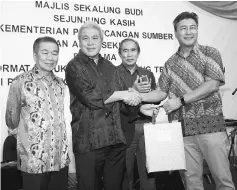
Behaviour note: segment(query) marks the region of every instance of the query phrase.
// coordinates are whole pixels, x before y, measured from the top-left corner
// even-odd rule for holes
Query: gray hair
[[[87,22],[80,27],[78,34],[78,40],[80,41],[81,34],[83,29],[88,28],[93,28],[99,31],[99,35],[100,35],[102,42],[103,40],[103,32],[99,25],[94,22],[90,21]]]

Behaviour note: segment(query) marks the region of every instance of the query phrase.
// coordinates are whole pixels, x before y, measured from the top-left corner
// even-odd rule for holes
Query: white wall
[[[150,67],[157,80],[160,74],[160,70],[155,68],[164,66],[164,62],[178,49],[178,43],[175,38],[166,40],[162,39],[148,39],[143,36],[143,33],[161,33],[169,35],[173,34],[173,29],[172,22],[177,15],[184,11],[195,11],[199,16],[199,43],[216,47],[221,53],[226,72],[226,84],[223,88],[223,100],[224,104],[223,109],[226,118],[233,118],[237,119],[237,92],[234,97],[230,94],[237,86],[236,64],[237,56],[237,22],[221,18],[210,14],[193,5],[188,2],[180,2],[176,1],[172,2],[146,1],[141,2],[129,1],[114,2],[90,1],[68,1],[60,2],[44,1],[42,4],[44,8],[37,8],[36,1],[8,2],[0,2],[0,40],[1,44],[0,59],[0,70],[1,74],[0,83],[1,113],[1,124],[0,156],[2,159],[2,144],[7,135],[7,129],[4,118],[5,116],[6,103],[9,86],[7,82],[9,78],[13,78],[24,71],[24,69],[29,69],[34,65],[33,58],[32,48],[34,40],[38,37],[48,35],[54,37],[61,42],[63,40],[68,42],[68,47],[61,47],[60,52],[60,56],[58,65],[63,66],[67,64],[74,54],[78,52],[78,47],[72,47],[74,41],[77,40],[77,34],[73,34],[73,31],[78,29],[82,23],[62,22],[55,22],[54,17],[65,15],[61,17],[76,16],[82,17],[85,21],[85,17],[96,17],[106,22],[106,24],[100,23],[102,29],[111,31],[138,32],[140,38],[135,38],[139,43],[141,47],[141,55],[137,64],[146,67]],[[21,32],[12,32],[11,26],[17,27],[17,25],[22,26],[42,26],[40,27],[68,28],[69,35],[51,34],[46,34],[38,32],[29,33]],[[116,65],[120,65],[120,61],[116,46],[113,48],[102,48],[102,55],[107,52],[114,59],[110,60]],[[85,11],[84,10],[87,5],[92,10],[94,6],[101,11],[106,7],[111,7],[121,11],[117,14]],[[118,19],[125,20],[130,23],[135,23],[135,26],[116,26],[109,21],[114,19],[118,23]],[[119,44],[117,43],[126,37],[105,37],[104,42]],[[70,118],[71,117],[68,106],[65,106],[67,123],[68,125],[69,139],[71,139]],[[136,15],[126,14],[124,9],[136,9],[138,14],[142,12],[142,15]],[[16,65],[19,67],[18,72],[10,71],[10,67],[14,67]],[[55,72],[59,76],[64,77],[64,72]],[[70,166],[70,171],[74,172],[74,162]],[[67,96],[65,105],[69,105],[69,96]],[[78,8],[81,4],[82,11],[75,10],[74,7]],[[47,5],[56,7],[51,9]]]

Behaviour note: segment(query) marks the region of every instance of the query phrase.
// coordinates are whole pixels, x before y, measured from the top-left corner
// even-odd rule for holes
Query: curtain
[[[208,12],[221,17],[228,19],[237,20],[237,1],[191,1],[189,2]]]

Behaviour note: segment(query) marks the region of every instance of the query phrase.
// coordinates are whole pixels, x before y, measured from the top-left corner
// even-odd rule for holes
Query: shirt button
[[[105,115],[107,116],[108,114],[106,111]]]

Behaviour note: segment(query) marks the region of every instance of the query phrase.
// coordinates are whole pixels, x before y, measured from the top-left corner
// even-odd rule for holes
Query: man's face
[[[185,20],[181,20],[177,25],[177,28],[175,32],[175,35],[177,39],[178,40],[181,47],[193,47],[195,44],[197,40],[198,36],[198,27],[196,23],[193,19],[183,19]]]
[[[121,52],[120,57],[122,60],[123,64],[128,65],[126,66],[131,66],[135,65],[139,56],[138,50],[136,44],[132,41],[127,41],[123,43],[121,47]]]
[[[80,44],[80,47],[83,53],[88,56],[92,58],[95,58],[99,53],[101,49],[102,41],[100,34],[98,30],[93,28],[86,28],[82,30],[81,36],[79,40]]]
[[[50,72],[56,67],[58,60],[59,55],[59,51],[58,47],[55,43],[51,42],[41,42],[39,45],[38,51],[35,53],[34,54],[34,59],[38,68],[42,71],[45,72]]]

